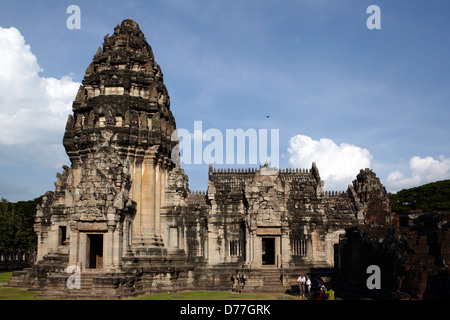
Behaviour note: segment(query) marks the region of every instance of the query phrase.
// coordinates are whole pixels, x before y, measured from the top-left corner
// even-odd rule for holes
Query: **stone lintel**
[[[281,227],[258,227],[257,230],[257,235],[259,236],[266,235],[270,235],[277,236],[281,235]]]
[[[107,223],[105,222],[78,222],[78,226],[77,227],[78,231],[90,231],[107,232]]]

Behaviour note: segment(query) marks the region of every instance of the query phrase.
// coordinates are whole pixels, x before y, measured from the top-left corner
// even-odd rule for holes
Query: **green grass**
[[[39,293],[35,292],[31,292],[24,289],[7,288],[1,287],[0,288],[0,300],[35,300]]]
[[[12,273],[10,272],[1,272],[0,275],[0,300],[34,300],[40,294],[36,292],[31,292],[25,289],[21,289],[11,288],[4,287],[4,285],[8,283],[11,277]]]
[[[12,274],[12,272],[0,272],[0,285],[3,284],[5,284],[9,282]]]

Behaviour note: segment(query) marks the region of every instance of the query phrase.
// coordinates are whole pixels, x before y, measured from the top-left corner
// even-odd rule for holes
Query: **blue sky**
[[[369,0],[223,1],[40,1],[2,0],[0,16],[0,120],[4,123],[0,133],[0,196],[12,201],[33,199],[54,188],[55,174],[69,161],[62,146],[64,126],[79,84],[98,47],[102,45],[104,35],[113,33],[114,27],[126,18],[134,19],[144,33],[163,72],[177,126],[193,131],[195,121],[202,121],[202,129],[279,129],[280,168],[300,167],[309,168],[316,161],[327,190],[344,190],[363,166],[370,166],[390,192],[450,177],[450,103],[449,22],[450,2],[445,0]],[[191,188],[205,190],[207,185],[207,164],[183,166],[188,174]],[[71,30],[66,27],[67,7],[72,4],[81,7],[81,30]],[[369,30],[366,25],[368,5],[379,5],[381,12],[381,30]]]

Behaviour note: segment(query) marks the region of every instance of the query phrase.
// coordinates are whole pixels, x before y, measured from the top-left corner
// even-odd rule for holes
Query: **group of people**
[[[316,300],[335,300],[335,294],[333,289],[331,288],[330,283],[325,283],[319,278],[317,282],[317,295]],[[299,286],[300,296],[303,297],[307,296],[309,300],[312,299],[311,289],[312,287],[312,282],[310,278],[304,275],[300,275],[297,281]]]
[[[312,284],[310,278],[303,276],[305,275],[300,275],[298,279],[297,280],[299,286],[300,296],[303,297],[305,296],[305,291],[308,292],[308,296],[310,299],[311,295],[311,286]]]

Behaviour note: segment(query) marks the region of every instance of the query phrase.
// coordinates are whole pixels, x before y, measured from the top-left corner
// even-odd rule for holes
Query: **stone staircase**
[[[114,299],[118,299],[122,298],[120,291],[120,286],[122,282],[117,276],[105,277],[103,273],[90,271],[80,273],[80,279],[79,283],[72,281],[72,288],[69,288],[67,284],[67,280],[70,275],[66,274],[49,275],[48,280],[48,285],[38,298],[45,299],[78,299],[82,300],[91,299],[104,299],[110,297]]]
[[[237,270],[236,274],[233,277],[233,291],[246,293],[261,292],[269,293],[270,292],[283,293],[292,291],[293,287],[297,284],[298,270],[287,270],[272,268],[261,268],[259,269],[243,269]]]
[[[73,288],[69,289],[67,285],[68,274],[48,275],[48,285],[41,294],[38,298],[47,299],[56,299],[60,298],[69,299],[87,299],[92,298],[93,278],[94,275],[91,273],[84,272],[80,274],[80,278],[79,287],[76,281],[72,282]]]
[[[263,291],[266,292],[283,292],[287,289],[284,288],[282,274],[279,270],[274,269],[272,270],[265,270],[262,272],[263,280]]]

